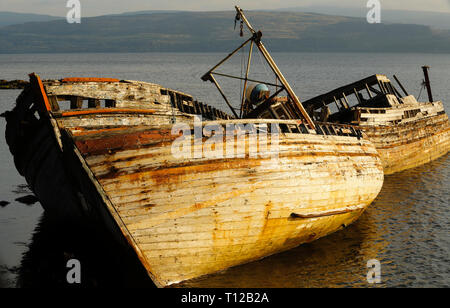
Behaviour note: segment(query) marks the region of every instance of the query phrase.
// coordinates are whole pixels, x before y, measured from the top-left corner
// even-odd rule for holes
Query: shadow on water
[[[16,201],[23,204],[30,206],[35,204],[35,203],[39,202],[39,201],[36,196],[32,195],[25,195],[27,196],[20,197],[14,200]]]
[[[12,282],[7,278],[7,275],[15,270],[2,265],[0,265],[0,289],[4,288],[8,288],[11,287]]]
[[[107,232],[92,226],[72,224],[61,224],[44,214],[36,228],[27,252],[23,256],[18,272],[17,287],[46,287],[138,287],[154,287],[145,270],[131,251],[115,242]],[[79,260],[81,265],[81,284],[68,284],[66,277],[68,272],[67,263],[70,259]]]
[[[23,196],[19,197],[18,197],[14,200],[22,204],[29,205],[29,206],[33,205],[39,201],[36,196],[34,196],[28,186],[29,185],[21,184],[22,185],[17,185],[11,192],[12,194],[21,195]],[[12,203],[10,201],[0,200],[0,208],[3,208],[8,206]]]

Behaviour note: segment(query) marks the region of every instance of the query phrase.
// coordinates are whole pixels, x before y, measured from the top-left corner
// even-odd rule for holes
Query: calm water
[[[190,287],[338,287],[369,286],[366,280],[366,262],[371,259],[378,259],[382,264],[382,287],[450,287],[450,238],[449,234],[450,160],[449,154],[433,163],[388,177],[380,195],[359,221],[346,229],[330,236],[290,251],[184,284]],[[92,230],[85,226],[61,226],[49,220],[38,203],[28,205],[20,198],[32,195],[23,179],[18,175],[4,139],[5,120],[0,119],[0,202],[5,200],[0,207],[0,286],[65,286],[65,261],[76,257],[83,265],[83,286],[153,286],[141,266],[129,251],[120,248],[99,230]],[[214,87],[199,78],[224,56],[225,54],[124,54],[0,55],[0,79],[26,79],[29,72],[37,72],[45,79],[75,76],[113,77],[153,82],[191,94],[201,100],[227,110]],[[426,64],[432,67],[431,76],[435,99],[442,99],[450,112],[450,55],[392,54],[291,54],[274,53],[274,58],[302,100],[375,73],[397,74],[411,94],[418,95],[422,78],[420,66]],[[20,90],[0,90],[0,113],[11,108]],[[256,79],[266,79],[268,69],[256,55],[253,66],[258,72],[251,76]],[[238,56],[221,71],[240,75],[243,60]],[[241,84],[223,80],[226,93],[237,92]],[[237,101],[239,95],[230,95]]]

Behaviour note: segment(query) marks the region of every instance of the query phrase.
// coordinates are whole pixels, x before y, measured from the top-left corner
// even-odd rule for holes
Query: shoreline
[[[29,83],[28,81],[20,80],[13,80],[9,81],[5,80],[0,80],[0,89],[24,89]]]

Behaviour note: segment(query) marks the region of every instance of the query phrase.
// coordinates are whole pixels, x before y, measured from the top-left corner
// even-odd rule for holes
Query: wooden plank
[[[375,148],[368,142],[363,143],[366,148],[363,152],[360,142],[353,138],[343,137],[342,142],[348,142],[348,146],[330,141],[326,137],[306,134],[290,134],[294,137],[282,137],[279,161],[248,159],[216,161],[204,158],[199,162],[180,160],[171,155],[171,145],[133,149],[135,142],[118,146],[121,150],[112,155],[105,151],[100,155],[86,157],[86,161],[110,201],[115,211],[146,260],[148,270],[160,285],[166,285],[219,270],[286,249],[312,239],[307,237],[313,232],[319,237],[340,228],[342,224],[348,224],[358,217],[375,196],[381,187],[383,176]],[[336,161],[318,169],[316,164],[322,152],[312,147],[311,142],[318,142]],[[289,220],[291,212],[306,215],[336,211],[335,216]],[[115,170],[112,176],[105,177],[106,165]],[[92,139],[90,144],[101,148],[101,142]],[[127,136],[117,135],[115,141],[127,140]],[[356,177],[355,165],[364,172]],[[350,211],[352,206],[361,206],[361,211]],[[302,121],[279,121],[298,125]],[[85,143],[80,139],[78,145],[84,150]],[[306,201],[299,207],[298,199]],[[300,145],[290,145],[290,140]],[[298,151],[299,147],[303,149],[301,155]],[[171,198],[166,197],[170,189]],[[243,119],[235,122],[246,123]],[[198,193],[192,194],[193,188]]]
[[[205,104],[201,103],[200,104],[201,114],[204,119],[207,115],[206,107]]]
[[[154,114],[156,110],[144,109],[123,109],[113,108],[109,108],[107,109],[101,109],[73,111],[63,112],[60,115],[63,117],[68,117],[85,115],[100,114],[109,114],[120,113],[141,114]]]
[[[346,93],[342,93],[343,97],[344,100],[342,101],[345,108],[348,109],[350,108],[349,103],[345,94]]]
[[[378,83],[378,79],[389,80],[383,75],[374,75],[367,78],[361,80],[342,87],[338,88],[327,93],[322,95],[320,95],[307,101],[303,102],[303,104],[307,109],[310,105],[314,111],[322,107],[322,100],[328,105],[335,102],[335,97],[344,93],[347,95],[353,93],[355,88],[358,92],[368,87]]]
[[[73,109],[81,109],[83,104],[83,98],[76,96],[72,96],[70,99],[70,108]]]
[[[105,102],[105,107],[108,108],[112,108],[116,107],[116,101],[111,99],[106,99]]]
[[[101,107],[100,102],[100,100],[99,99],[95,99],[89,98],[88,101],[88,108],[99,108]]]
[[[56,112],[60,110],[59,105],[59,104],[56,97],[55,96],[51,96],[49,97],[48,98],[49,102],[51,106],[51,111],[52,109],[55,113]]]
[[[31,83],[35,91],[39,93],[39,100],[40,100],[43,107],[45,111],[51,111],[51,106],[49,101],[41,79],[37,74],[33,73],[29,75],[30,79],[30,83]]]
[[[373,96],[367,84],[365,84],[365,87],[370,98],[371,99],[373,99]]]
[[[173,95],[175,102],[176,105],[178,109],[182,112],[184,112],[183,104],[178,95],[177,94],[173,94]]]
[[[119,79],[109,78],[85,78],[76,77],[72,78],[65,78],[60,81],[65,83],[88,82],[97,82],[106,83],[104,82],[113,83],[120,82],[120,80]]]
[[[212,107],[208,105],[207,104],[208,116],[211,120],[215,120],[212,110]]]

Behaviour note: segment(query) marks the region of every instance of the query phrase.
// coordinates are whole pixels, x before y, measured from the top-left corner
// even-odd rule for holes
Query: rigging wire
[[[267,66],[269,65],[264,61],[260,52],[258,52],[259,57],[261,64],[263,67],[268,78],[270,79],[271,74],[269,72]]]
[[[244,46],[241,51],[241,70],[240,77],[243,78],[243,74],[244,62],[244,56],[245,46]],[[240,80],[240,100],[240,104],[242,103],[243,89],[243,80]]]
[[[263,58],[260,52],[256,52],[258,53],[261,64],[262,65],[269,80],[271,79],[271,72],[270,74],[271,69],[270,69],[268,64],[267,63]],[[278,85],[279,78],[278,80],[278,78],[275,74],[275,81],[274,83]],[[278,86],[276,86],[275,89],[275,91],[278,91]]]
[[[419,94],[417,100],[419,101],[423,90],[425,89],[425,83],[423,82],[421,86]]]

